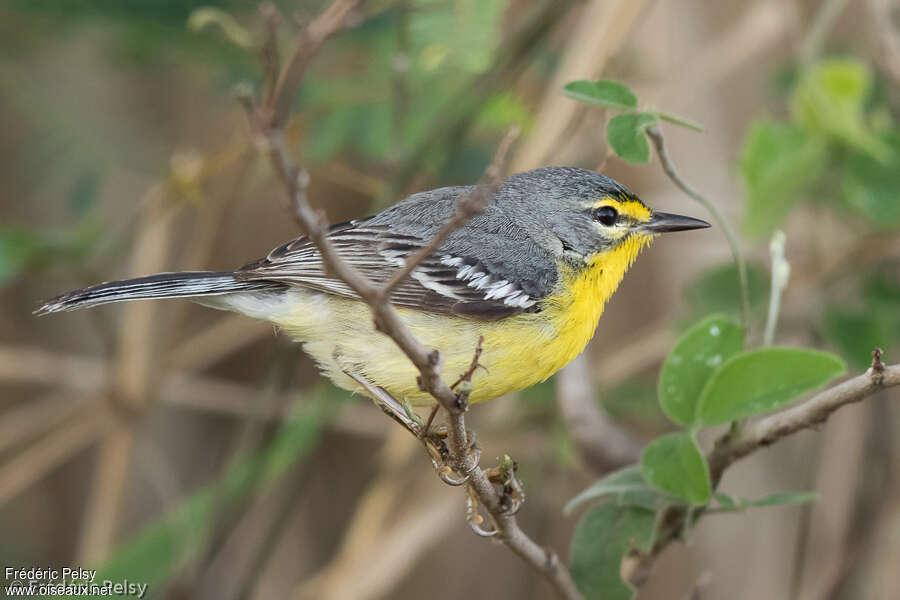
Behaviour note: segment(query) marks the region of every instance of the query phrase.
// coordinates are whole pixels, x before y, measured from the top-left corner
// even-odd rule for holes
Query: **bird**
[[[439,350],[445,373],[464,373],[470,366],[476,346],[481,348],[480,368],[471,374],[469,403],[481,402],[543,382],[582,352],[592,338],[606,304],[643,248],[660,234],[711,227],[701,219],[652,210],[624,185],[596,171],[559,166],[541,168],[508,176],[496,188],[483,210],[457,228],[393,290],[390,300],[409,329],[426,347]],[[417,385],[418,371],[390,338],[375,329],[369,308],[347,284],[327,272],[318,248],[304,235],[273,249],[267,256],[232,271],[172,272],[98,284],[49,299],[34,312],[43,315],[123,301],[182,297],[212,308],[228,310],[270,322],[296,340],[337,386],[365,395],[368,383],[413,406],[434,405],[434,399]],[[476,186],[452,186],[416,193],[375,215],[329,226],[327,237],[344,260],[375,284],[384,283],[455,216],[458,199],[473,192]]]

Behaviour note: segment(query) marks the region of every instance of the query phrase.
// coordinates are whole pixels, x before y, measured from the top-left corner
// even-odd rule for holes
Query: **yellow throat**
[[[626,271],[633,263],[642,249],[652,241],[653,237],[645,235],[632,235],[611,250],[594,255],[585,267],[580,269],[567,268],[564,273],[559,292],[546,299],[544,309],[548,318],[556,327],[557,339],[551,346],[557,355],[556,360],[551,361],[555,367],[547,377],[570,361],[582,351],[593,336],[606,303],[620,284]]]

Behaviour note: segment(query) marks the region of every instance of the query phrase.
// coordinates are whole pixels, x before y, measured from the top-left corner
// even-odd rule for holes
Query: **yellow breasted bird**
[[[398,287],[390,299],[420,342],[441,352],[447,374],[462,373],[469,367],[479,336],[483,336],[482,365],[472,378],[471,402],[487,400],[544,381],[580,353],[591,338],[606,303],[641,250],[659,233],[710,227],[705,221],[651,210],[623,185],[599,173],[570,167],[547,167],[510,176],[502,183],[484,211],[462,225]],[[364,392],[347,371],[413,404],[430,404],[434,400],[416,387],[416,369],[388,337],[374,330],[369,308],[341,281],[325,273],[319,252],[308,239],[302,236],[273,250],[264,258],[233,271],[165,273],[96,285],[48,300],[37,313],[57,312],[128,300],[179,297],[272,322],[298,341],[337,385],[356,392]],[[345,260],[376,283],[385,282],[407,257],[426,244],[455,213],[457,198],[472,191],[473,187],[447,187],[415,194],[375,216],[334,225],[328,235]]]

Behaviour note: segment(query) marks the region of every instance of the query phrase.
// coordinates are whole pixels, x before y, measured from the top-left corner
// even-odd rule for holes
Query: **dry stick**
[[[706,208],[724,232],[738,270],[741,298],[742,326],[747,330],[749,323],[749,292],[745,260],[741,252],[736,234],[718,207],[707,199],[692,186],[680,176],[666,148],[662,132],[658,125],[654,125],[646,131],[656,150],[665,173],[683,192]]]
[[[287,411],[282,409],[293,401],[302,401],[301,391],[297,390],[283,393],[274,404],[279,407],[261,407],[256,397],[260,391],[256,387],[197,374],[167,371],[157,383],[154,400],[161,406],[208,413],[242,419],[277,420],[288,417]],[[67,406],[74,406],[78,398],[95,398],[104,391],[104,377],[107,367],[105,360],[49,352],[21,346],[0,346],[0,382],[31,385],[64,387],[72,397],[66,400]],[[387,424],[363,406],[353,405],[344,408],[338,418],[329,424],[329,428],[355,435],[378,438],[385,436]],[[95,412],[102,408],[85,405],[78,410]],[[57,435],[62,429],[58,426],[52,429],[51,437]],[[0,427],[0,434],[7,424],[4,416],[4,427]]]
[[[761,448],[766,447],[798,431],[813,428],[827,420],[829,416],[843,406],[860,401],[881,390],[900,385],[900,364],[885,367],[881,359],[882,351],[877,347],[873,352],[872,366],[864,373],[826,390],[799,404],[786,410],[745,425],[735,432],[730,431],[717,439],[712,450],[707,456],[712,484],[714,489],[721,480],[725,470],[736,461]],[[636,576],[632,581],[638,586],[646,580],[642,575],[647,574],[655,559],[668,544],[679,537],[684,519],[690,517],[683,508],[675,507],[665,510],[659,520],[659,538],[650,552],[639,556],[632,564]]]
[[[153,352],[154,329],[158,322],[160,307],[157,303],[129,303],[123,310],[123,317],[128,326],[119,331],[113,370],[110,374],[108,394],[112,405],[128,414],[128,418],[119,419],[99,448],[77,545],[76,556],[81,563],[99,562],[108,556],[114,543],[120,516],[127,499],[127,481],[136,433],[137,417],[146,410],[151,400],[151,391],[157,359]],[[167,192],[165,184],[156,184],[145,195],[147,203],[142,212],[132,253],[132,276],[159,271],[164,266],[171,243],[173,212],[168,209],[165,202]]]
[[[418,387],[435,398],[448,414],[449,459],[451,468],[465,477],[470,490],[493,519],[497,535],[511,550],[544,575],[563,598],[581,598],[567,569],[562,567],[556,554],[539,546],[520,529],[514,516],[506,514],[504,500],[471,454],[464,418],[466,406],[441,377],[441,356],[437,350],[429,350],[413,335],[389,301],[390,293],[440,242],[427,245],[428,253],[418,252],[383,286],[375,285],[342,259],[328,238],[328,224],[323,215],[308,204],[305,193],[308,178],[300,167],[293,163],[285,144],[283,131],[293,96],[306,68],[323,41],[342,27],[349,12],[363,4],[358,0],[336,0],[299,34],[294,51],[282,71],[270,104],[256,108],[248,98],[243,99],[251,125],[263,141],[263,146],[285,186],[294,208],[296,217],[321,255],[326,271],[344,282],[370,306],[376,329],[390,337],[419,370]],[[457,214],[452,221],[454,229],[481,210],[496,190],[506,153],[516,134],[512,131],[504,140],[487,172],[491,184],[478,186],[471,194],[458,200]],[[453,229],[448,226],[441,230],[445,238]]]
[[[103,438],[115,424],[104,407],[90,407],[83,411],[65,424],[32,444],[0,466],[0,506],[47,475],[52,470]]]
[[[814,18],[813,23],[806,36],[798,53],[800,60],[806,64],[810,63],[820,55],[828,35],[847,4],[847,0],[823,0]]]
[[[321,46],[329,37],[343,28],[351,13],[362,6],[366,0],[335,0],[315,19],[301,30],[295,41],[295,45],[271,92],[265,92],[270,101],[263,105],[271,111],[268,117],[268,126],[275,130],[283,129],[287,123],[294,95],[312,59],[317,53]]]

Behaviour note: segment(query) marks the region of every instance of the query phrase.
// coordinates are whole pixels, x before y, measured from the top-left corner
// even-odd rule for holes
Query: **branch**
[[[812,24],[802,44],[798,53],[800,61],[807,64],[814,61],[821,53],[829,33],[847,5],[847,0],[823,0],[815,16]]]
[[[826,390],[799,404],[786,410],[745,425],[736,431],[730,431],[717,439],[712,450],[707,456],[713,488],[717,487],[728,467],[738,460],[758,450],[802,430],[814,428],[827,420],[830,415],[845,405],[861,401],[879,391],[900,385],[900,364],[885,367],[881,359],[882,351],[877,347],[873,352],[872,366],[864,373]],[[679,538],[684,528],[685,518],[695,522],[702,515],[702,508],[691,512],[682,507],[673,507],[663,511],[658,520],[658,538],[651,551],[636,558],[631,564],[634,576],[633,583],[638,586],[645,581],[645,577],[656,558],[671,542]]]
[[[328,224],[324,216],[308,204],[305,194],[308,177],[303,169],[294,163],[284,141],[284,129],[293,97],[307,66],[325,39],[343,27],[349,13],[362,5],[363,0],[335,0],[323,13],[303,29],[297,37],[293,52],[278,77],[274,92],[263,91],[267,104],[257,107],[251,98],[242,99],[252,126],[285,186],[297,219],[321,255],[326,271],[344,282],[369,305],[376,329],[390,337],[419,371],[419,388],[431,395],[448,414],[446,466],[462,476],[460,481],[490,516],[494,527],[490,534],[502,541],[533,568],[543,574],[563,598],[580,599],[573,580],[554,552],[540,547],[521,530],[509,506],[508,496],[498,491],[487,472],[478,466],[477,453],[473,453],[474,439],[466,429],[464,417],[468,404],[441,377],[441,357],[438,350],[426,348],[411,332],[389,300],[390,292],[441,244],[448,235],[472,216],[483,210],[499,185],[506,152],[518,133],[512,130],[501,144],[485,176],[486,181],[471,193],[457,199],[457,214],[428,245],[414,255],[382,286],[376,285],[343,260],[328,238]],[[498,469],[513,481],[512,469]],[[370,389],[376,401],[384,390]],[[412,430],[408,420],[398,418]],[[435,442],[431,436],[427,436],[429,444]]]
[[[285,65],[280,72],[274,87],[267,96],[272,99],[265,107],[270,110],[268,127],[275,130],[283,129],[287,122],[295,93],[312,59],[318,52],[322,44],[330,37],[345,27],[351,14],[364,4],[366,0],[334,0],[319,16],[302,29],[296,38],[294,47]]]
[[[742,324],[746,330],[749,324],[750,311],[749,306],[749,289],[745,261],[741,252],[736,234],[717,206],[711,202],[680,176],[667,150],[662,132],[657,124],[647,129],[646,133],[653,144],[659,157],[663,170],[673,183],[687,195],[702,205],[711,215],[724,232],[737,267],[739,279],[741,302]]]
[[[712,482],[718,483],[725,469],[737,460],[761,448],[772,444],[800,430],[812,428],[826,421],[829,416],[843,406],[860,401],[880,390],[900,385],[900,365],[885,366],[881,361],[881,349],[873,351],[873,365],[864,373],[820,393],[803,403],[784,411],[748,424],[735,433],[726,434],[717,441],[713,450],[708,457]]]
[[[519,135],[519,127],[514,125],[503,139],[496,153],[496,157],[486,171],[484,177],[489,183],[477,187],[474,192],[458,199],[456,215],[441,228],[432,240],[409,258],[403,268],[397,270],[389,280],[382,285],[380,301],[385,301],[393,290],[408,277],[417,266],[431,255],[447,238],[454,231],[472,217],[482,212],[499,187],[502,173],[500,166],[512,145]]]

